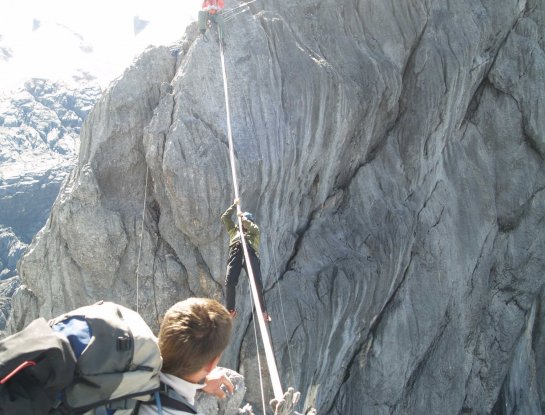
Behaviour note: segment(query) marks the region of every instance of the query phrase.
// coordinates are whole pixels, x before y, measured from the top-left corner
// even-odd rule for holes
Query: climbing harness
[[[280,400],[283,398],[283,393],[268,331],[265,322],[263,314],[259,312],[256,312],[266,357],[275,399]],[[234,152],[234,147],[232,134],[228,90],[223,45],[219,42],[221,64],[226,108],[227,130],[228,136],[230,164],[234,190],[235,198],[239,200],[239,191]],[[254,308],[253,309],[258,310],[262,309],[249,256],[247,244],[243,232],[240,232],[241,240],[248,273]],[[239,229],[243,229],[242,226],[241,209],[240,204],[237,204],[237,219]]]

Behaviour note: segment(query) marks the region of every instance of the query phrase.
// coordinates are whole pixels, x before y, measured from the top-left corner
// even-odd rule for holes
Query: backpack
[[[0,343],[0,415],[28,414],[29,415],[46,414],[55,404],[58,392],[71,383],[76,366],[76,360],[67,340],[60,337],[53,332],[45,319],[41,318],[32,322],[22,331],[4,339]]]
[[[159,389],[159,373],[162,361],[156,339],[151,330],[138,313],[115,303],[101,301],[93,305],[79,308],[47,322],[42,318],[35,320],[20,332],[0,341],[0,415],[12,415],[81,414],[99,406],[109,407],[132,398],[149,401]]]

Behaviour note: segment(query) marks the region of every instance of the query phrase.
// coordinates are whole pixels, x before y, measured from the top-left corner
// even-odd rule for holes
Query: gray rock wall
[[[12,307],[11,298],[16,291],[20,287],[20,282],[18,277],[14,277],[6,279],[0,281],[0,337],[3,337],[4,331],[6,327],[7,322],[10,317]]]
[[[304,394],[300,410],[313,406],[322,414],[376,414],[543,413],[543,274],[545,255],[544,131],[545,3],[534,0],[459,1],[284,1],[263,0],[248,5],[248,11],[227,22],[226,57],[232,119],[243,209],[254,211],[263,231],[261,254],[267,305],[274,319],[270,327],[283,386],[294,385]],[[21,328],[34,314],[19,307],[28,302],[46,317],[103,298],[138,307],[153,327],[172,302],[193,295],[221,298],[228,239],[218,217],[234,198],[229,170],[224,101],[218,45],[198,39],[193,26],[175,48],[150,48],[109,89],[84,124],[78,165],[62,190],[48,220],[19,267],[22,280],[33,292],[21,288],[15,300],[10,329]],[[237,321],[233,341],[221,362],[246,376],[247,398],[257,412],[261,409],[255,345],[246,284],[239,284]],[[227,8],[241,3],[227,1]]]

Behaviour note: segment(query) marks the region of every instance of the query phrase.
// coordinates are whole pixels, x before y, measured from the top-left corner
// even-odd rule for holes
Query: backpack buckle
[[[132,345],[131,338],[127,336],[122,336],[124,337],[118,337],[117,339],[117,343],[116,347],[118,351],[130,351],[132,347]]]

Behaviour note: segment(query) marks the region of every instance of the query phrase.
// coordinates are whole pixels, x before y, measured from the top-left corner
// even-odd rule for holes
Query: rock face
[[[11,299],[13,295],[20,286],[19,278],[16,276],[6,279],[0,280],[0,335],[4,334],[4,331],[6,327],[6,324],[10,316],[12,306]]]
[[[11,229],[4,228],[0,228],[0,280],[10,276],[16,268],[16,263],[26,248],[27,245],[21,242]]]
[[[15,266],[23,250],[45,223],[63,181],[74,166],[79,145],[79,131],[83,121],[100,95],[99,86],[90,86],[79,89],[70,89],[58,84],[41,79],[34,79],[27,82],[24,88],[11,95],[0,99],[0,279],[10,277],[16,274]]]
[[[322,414],[378,414],[543,413],[545,408],[544,324],[545,214],[545,2],[535,0],[413,1],[408,2],[308,0],[290,1],[261,0],[227,23],[226,69],[243,210],[254,211],[262,230],[261,259],[274,348],[284,387],[295,385],[302,393],[301,410],[313,406]],[[47,317],[101,298],[137,307],[152,325],[173,302],[191,295],[221,298],[228,239],[218,219],[233,198],[226,135],[226,119],[218,45],[198,39],[193,26],[178,46],[148,49],[107,91],[87,119],[82,131],[79,163],[62,189],[48,220],[19,266],[26,287],[15,294],[10,330],[20,329],[37,312]],[[234,338],[221,363],[242,373],[246,377],[247,399],[258,413],[261,408],[255,344],[246,283],[238,287],[238,316]],[[228,9],[243,4],[227,0]]]
[[[252,411],[243,412],[242,409],[239,413],[239,409],[244,399],[246,390],[246,386],[244,382],[244,378],[238,373],[226,368],[222,368],[233,385],[234,391],[232,395],[227,399],[218,399],[213,396],[203,392],[199,392],[196,397],[196,406],[200,413],[210,415],[227,414],[253,415]]]

